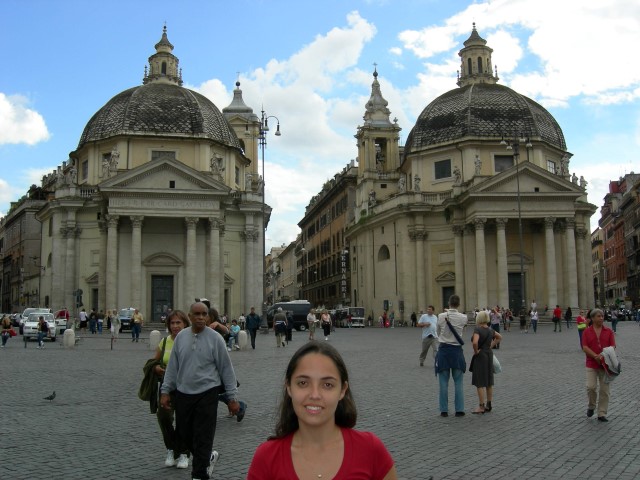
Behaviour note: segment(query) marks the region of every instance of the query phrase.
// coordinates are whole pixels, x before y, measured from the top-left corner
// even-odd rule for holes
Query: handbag
[[[500,373],[502,372],[502,368],[500,363],[495,354],[494,352],[493,357],[493,366],[494,374]]]
[[[10,337],[14,337],[18,334],[16,332],[12,327],[10,330],[9,328],[9,333]]]

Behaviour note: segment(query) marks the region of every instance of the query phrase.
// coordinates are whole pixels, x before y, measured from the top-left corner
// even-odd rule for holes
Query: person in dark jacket
[[[246,327],[249,332],[250,336],[251,343],[252,349],[255,349],[255,345],[256,335],[259,328],[260,328],[261,320],[260,316],[256,314],[254,306],[250,308],[250,314],[246,318]]]

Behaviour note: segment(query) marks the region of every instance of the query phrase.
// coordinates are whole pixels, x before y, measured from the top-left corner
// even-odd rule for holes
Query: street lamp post
[[[266,275],[266,266],[265,262],[266,254],[266,231],[267,227],[265,219],[266,211],[266,192],[265,169],[265,151],[267,144],[267,134],[269,130],[268,121],[272,118],[276,120],[277,126],[275,136],[281,136],[279,119],[275,116],[269,115],[262,108],[261,113],[259,140],[259,144],[261,149],[262,167],[262,223],[263,221],[262,249],[263,283]],[[266,316],[266,285],[263,284],[263,311],[261,328],[267,333],[268,327]]]
[[[523,230],[522,222],[521,203],[519,173],[520,143],[521,140],[519,135],[514,135],[513,140],[508,143],[503,138],[500,143],[502,145],[506,145],[506,149],[512,151],[516,168],[517,205],[518,215],[519,248],[520,250],[520,284],[521,306],[521,310],[526,312],[525,299],[524,266]],[[527,149],[531,147],[530,139],[526,136],[523,140]]]

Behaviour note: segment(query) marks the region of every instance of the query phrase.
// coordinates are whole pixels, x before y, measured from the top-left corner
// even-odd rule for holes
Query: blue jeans
[[[97,325],[98,333],[102,334],[103,328],[103,322],[97,322]]]
[[[438,372],[439,386],[439,400],[440,412],[448,412],[448,389],[450,374],[453,378],[454,382],[455,408],[455,412],[464,412],[463,380],[464,371],[457,369],[449,369]]]
[[[238,336],[236,335],[230,335],[229,337],[228,344],[228,348],[233,348],[233,344],[235,340],[235,344],[238,345]]]
[[[131,325],[131,329],[132,339],[138,340],[138,339],[140,335],[141,327],[139,323],[132,323]]]
[[[531,326],[535,334],[537,331],[537,326],[538,320],[531,319]]]
[[[43,343],[44,338],[48,337],[47,336],[47,332],[45,332],[39,331],[37,334],[37,339],[39,344]]]

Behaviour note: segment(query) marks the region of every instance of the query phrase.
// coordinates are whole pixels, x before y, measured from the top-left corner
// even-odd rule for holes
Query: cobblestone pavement
[[[612,386],[608,424],[586,418],[585,367],[575,328],[554,334],[550,324],[541,326],[538,334],[522,334],[515,330],[505,333],[502,348],[496,352],[505,370],[497,376],[492,414],[469,415],[478,402],[469,373],[464,376],[466,417],[439,417],[436,380],[430,354],[424,367],[419,367],[420,331],[413,328],[377,329],[340,329],[329,338],[345,357],[352,377],[351,384],[359,410],[358,429],[374,431],[392,453],[401,479],[448,478],[535,479],[638,478],[640,474],[639,357],[640,329],[635,322],[619,322],[617,338],[624,371]],[[108,335],[83,338],[76,349],[65,350],[58,341],[39,351],[32,341],[25,350],[21,337],[12,338],[1,352],[0,403],[3,407],[0,442],[4,457],[0,463],[0,479],[130,479],[188,480],[191,471],[163,467],[165,452],[155,417],[136,396],[145,360],[152,355],[147,338],[136,344],[124,335],[111,351]],[[227,417],[225,408],[219,410],[215,447],[221,454],[215,479],[244,479],[255,448],[271,433],[286,363],[295,349],[308,338],[305,332],[294,332],[292,345],[276,349],[273,335],[258,335],[257,349],[231,353],[241,387],[241,397],[250,405],[243,423]],[[56,390],[56,397],[52,402],[42,399]],[[468,341],[464,348],[469,361],[472,349]]]

